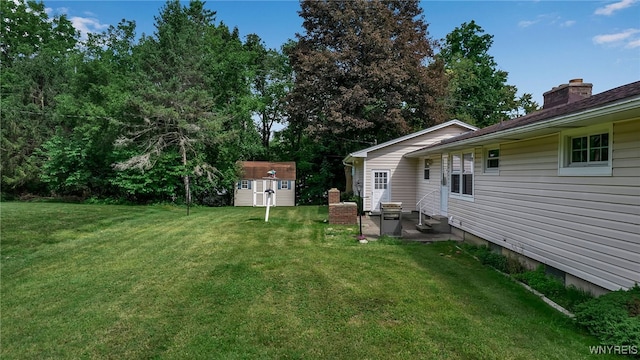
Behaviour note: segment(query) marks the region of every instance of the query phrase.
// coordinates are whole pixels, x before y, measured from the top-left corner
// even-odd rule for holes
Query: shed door
[[[268,195],[269,194],[264,191],[271,188],[274,192],[271,196],[271,206],[276,206],[277,188],[277,182],[273,180],[268,180],[254,180],[253,188],[254,190],[254,205],[259,207],[267,205]]]
[[[380,203],[390,201],[390,191],[389,184],[390,170],[374,170],[372,180],[372,211],[376,212],[380,212]]]
[[[264,186],[264,181],[262,180],[254,180],[253,187],[254,191],[253,196],[253,206],[265,206],[266,204],[264,194],[265,187]]]

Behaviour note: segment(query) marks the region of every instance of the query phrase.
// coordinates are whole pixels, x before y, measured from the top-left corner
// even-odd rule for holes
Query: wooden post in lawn
[[[272,196],[274,192],[273,187],[273,181],[277,181],[276,174],[275,176],[276,172],[275,170],[271,170],[267,172],[269,176],[262,179],[268,180],[268,187],[265,191],[267,194],[266,209],[265,218],[265,222],[268,222],[269,216],[269,212],[271,204]]]

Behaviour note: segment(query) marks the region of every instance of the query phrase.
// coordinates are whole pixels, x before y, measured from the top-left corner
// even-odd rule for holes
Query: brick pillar
[[[340,192],[337,188],[333,188],[329,190],[328,191],[328,201],[329,205],[339,203],[340,201]]]
[[[348,225],[353,225],[357,224],[357,204],[354,202],[346,202],[342,203],[329,204],[329,224]]]

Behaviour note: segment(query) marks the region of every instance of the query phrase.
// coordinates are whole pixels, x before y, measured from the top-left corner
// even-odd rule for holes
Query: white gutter
[[[507,137],[535,131],[543,130],[552,127],[566,127],[573,123],[599,117],[607,116],[619,112],[633,110],[638,110],[636,116],[640,116],[640,97],[639,97],[608,105],[595,109],[590,109],[580,112],[557,117],[547,120],[505,130],[491,133],[479,136],[430,147],[403,155],[406,157],[417,157],[453,147],[471,145],[502,137]]]

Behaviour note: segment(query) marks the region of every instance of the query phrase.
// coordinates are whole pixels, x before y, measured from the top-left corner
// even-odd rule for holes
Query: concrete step
[[[419,230],[423,232],[442,233],[451,233],[451,228],[448,222],[447,217],[439,215],[435,215],[430,217],[426,216],[425,215],[421,223],[431,229],[426,229]]]
[[[434,233],[434,229],[429,225],[423,223],[422,225],[416,224],[416,230],[417,230],[422,233]]]

